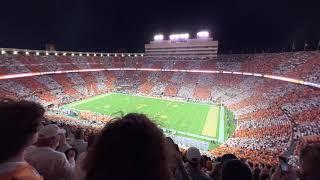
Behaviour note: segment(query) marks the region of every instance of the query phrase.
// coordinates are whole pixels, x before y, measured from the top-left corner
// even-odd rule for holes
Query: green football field
[[[214,139],[218,139],[219,135],[225,133],[218,130],[223,131],[223,127],[219,127],[219,123],[221,111],[219,106],[204,104],[162,99],[147,97],[129,95],[125,94],[112,93],[98,96],[66,105],[65,108],[71,108],[80,111],[89,111],[111,116],[116,117],[120,115],[132,112],[145,114],[162,127],[168,129],[188,134],[192,136],[206,137]]]

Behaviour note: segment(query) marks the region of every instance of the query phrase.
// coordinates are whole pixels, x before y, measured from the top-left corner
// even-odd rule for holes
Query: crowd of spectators
[[[193,101],[204,103],[222,103],[233,111],[237,120],[237,128],[233,138],[240,141],[236,145],[232,139],[224,143],[224,147],[234,148],[243,147],[247,149],[258,151],[265,150],[280,153],[286,151],[288,147],[292,132],[297,136],[320,134],[318,130],[319,124],[317,120],[317,116],[320,102],[319,95],[319,90],[289,83],[280,82],[276,84],[274,80],[269,80],[253,77],[241,77],[234,79],[234,75],[225,74],[215,76],[213,75],[201,75],[193,74],[198,78],[192,78],[192,75],[187,75],[193,79],[188,82],[192,85],[204,81],[212,82],[212,86],[207,84],[210,88],[211,93],[208,99],[199,99],[192,97],[196,87],[186,84],[182,81],[176,84],[176,94],[166,94],[169,85],[173,85],[175,81],[171,81],[172,75],[178,76],[171,73],[171,77],[165,81],[157,81],[163,77],[156,75],[152,76],[156,84],[150,83],[146,85],[137,78],[132,79],[128,78],[126,80],[127,85],[135,84],[139,86],[143,84],[146,89],[142,91],[136,90],[140,88],[128,89],[117,91],[140,95],[164,98]],[[41,94],[29,89],[29,85],[21,84],[25,81],[19,80],[3,80],[0,86],[8,92],[13,92],[19,95],[22,99],[26,99],[40,102],[45,105],[59,105],[68,103],[110,91],[116,92],[107,86],[108,82],[99,83],[103,88],[98,92],[91,91],[91,87],[97,85],[98,83],[84,81],[79,73],[69,73],[58,77],[68,80],[56,80],[55,75],[43,75],[49,77],[42,77],[41,84],[55,82],[53,85],[45,85]],[[82,113],[82,119],[87,119],[86,124],[90,124],[94,121],[106,121],[107,119],[100,116],[95,116],[90,113]],[[72,82],[73,86],[62,86],[64,90],[52,89],[58,87],[57,83],[63,81]],[[96,79],[108,78],[107,74],[102,72],[91,76],[95,77],[104,76]],[[52,96],[57,97],[54,101],[46,102],[47,98]],[[292,131],[292,121],[296,122],[297,126],[295,131]],[[66,89],[72,89],[74,93],[71,95],[66,94]],[[121,79],[116,73],[112,73],[117,79]],[[121,76],[127,76],[127,72],[123,72]],[[298,92],[302,95],[296,96],[294,92]],[[34,81],[40,80],[37,77]]]
[[[218,103],[224,105],[235,113],[237,127],[234,135],[221,146],[212,152],[222,154],[228,152],[235,154],[240,157],[246,157],[254,161],[275,164],[278,159],[270,158],[291,150],[290,147],[295,144],[300,145],[301,140],[306,136],[315,136],[320,135],[319,111],[320,107],[320,89],[265,78],[232,74],[218,74],[171,72],[104,71],[99,72],[91,72],[56,74],[14,79],[0,80],[0,92],[2,97],[11,97],[39,102],[43,105],[59,107],[61,105],[107,92],[124,92],[132,94],[180,100],[185,100],[204,103]],[[12,74],[34,72],[96,68],[131,67],[173,69],[187,69],[220,70],[242,72],[264,73],[301,79],[316,83],[320,82],[319,71],[314,69],[320,69],[319,52],[295,52],[291,53],[259,54],[255,55],[220,55],[214,60],[163,61],[155,59],[149,62],[147,58],[141,58],[79,57],[32,56],[20,55],[16,56],[7,54],[0,56],[0,66],[1,74]],[[87,112],[81,114],[82,121],[52,113],[49,115],[58,117],[59,121],[70,123],[78,127],[85,127],[102,128],[109,118]],[[200,92],[201,96],[197,96],[195,92]],[[297,148],[296,153],[301,149]]]

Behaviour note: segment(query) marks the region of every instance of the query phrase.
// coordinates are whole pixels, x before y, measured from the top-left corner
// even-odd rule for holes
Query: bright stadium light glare
[[[74,56],[76,54],[72,53],[71,52],[71,56]]]
[[[185,33],[181,34],[171,34],[169,37],[170,40],[184,40],[189,39],[190,36],[189,33]]]
[[[94,52],[94,57],[96,57],[96,54]]]
[[[40,54],[37,50],[36,55],[37,56],[41,55]]]
[[[89,56],[89,53],[85,54],[88,56]]]
[[[141,57],[143,57],[143,54],[141,54]]]
[[[101,53],[100,56],[103,57],[103,53]]]
[[[117,57],[117,54],[113,55],[116,57]]]
[[[109,57],[110,55],[108,52],[107,56]]]
[[[46,53],[47,57],[49,54],[47,51]]]
[[[5,54],[6,52],[3,50],[1,50],[1,54]]]
[[[207,31],[201,31],[197,33],[197,37],[200,38],[208,38],[209,36],[209,32]]]
[[[56,51],[55,56],[58,56],[58,53]]]
[[[124,57],[124,54],[122,54],[122,57]]]
[[[158,34],[154,36],[154,41],[162,41],[164,38],[165,37],[161,34]]]
[[[133,55],[136,57],[137,57],[137,54]]]
[[[177,35],[175,34],[173,34],[168,37],[170,38],[168,39],[173,40],[177,39]]]
[[[66,56],[66,53],[63,53],[63,56]]]
[[[13,54],[16,55],[18,54],[18,51],[14,51]]]
[[[27,55],[29,55],[29,52],[27,51],[24,53]]]
[[[82,53],[80,53],[79,56],[82,56]]]

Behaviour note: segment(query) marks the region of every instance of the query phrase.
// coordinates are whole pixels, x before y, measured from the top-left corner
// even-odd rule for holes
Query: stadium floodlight
[[[129,57],[132,55],[128,54]]]
[[[88,52],[87,55],[88,56],[90,56]]]
[[[41,55],[40,54],[37,50],[36,55],[37,56]]]
[[[96,57],[96,53],[95,52],[93,56]]]
[[[184,33],[180,34],[171,34],[169,37],[170,40],[185,40],[189,39],[190,35],[187,33]]]
[[[116,57],[117,57],[117,54],[113,55]]]
[[[110,55],[108,52],[107,56],[109,57]]]
[[[49,52],[46,52],[47,57],[49,54]]]
[[[55,56],[58,56],[58,53],[56,51]]]
[[[29,55],[29,52],[27,51],[24,53],[27,55]]]
[[[1,50],[1,54],[5,54],[6,52],[7,51]]]
[[[181,39],[189,39],[190,35],[187,33],[179,35],[181,36]]]
[[[173,34],[169,36],[169,39],[172,40],[176,40],[177,39],[177,35],[175,34]]]
[[[165,37],[161,34],[158,34],[154,36],[154,41],[162,41],[164,38]]]
[[[197,37],[200,38],[208,38],[209,36],[209,32],[207,31],[201,31],[197,33]]]
[[[66,53],[64,51],[63,56],[66,56]]]
[[[126,55],[122,54],[122,58],[123,57]]]
[[[133,55],[136,57],[137,57],[137,54]]]
[[[74,56],[76,54],[72,53],[71,52],[71,56]]]
[[[103,53],[101,53],[100,56],[103,57]]]
[[[80,53],[79,56],[82,56],[82,53]]]
[[[14,51],[13,54],[16,55],[18,54],[18,51]]]
[[[141,57],[143,57],[143,54],[141,54]]]

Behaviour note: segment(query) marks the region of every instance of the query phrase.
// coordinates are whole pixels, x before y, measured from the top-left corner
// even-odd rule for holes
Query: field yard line
[[[181,100],[169,99],[157,97],[146,96],[142,95],[134,95],[122,93],[112,93],[114,94],[118,94],[131,96],[136,97],[140,97],[152,99],[156,99],[170,101],[186,103],[193,104],[208,106],[212,106],[212,104],[199,103],[195,102],[189,102],[185,100]]]
[[[224,118],[224,108],[222,105],[220,108],[220,112],[219,127],[219,134],[218,141],[220,142],[224,142],[225,137],[224,136],[224,123],[225,125]]]
[[[114,94],[112,93],[106,93],[108,94],[104,94],[92,97],[87,99],[74,102],[75,103],[68,104],[62,107],[69,107],[71,108],[78,105],[89,102],[90,101],[98,99],[104,97]]]
[[[215,108],[212,106],[208,109],[206,120],[204,121],[204,125],[201,134],[204,135],[212,137],[216,137],[217,129],[217,124],[219,120],[216,116]]]

